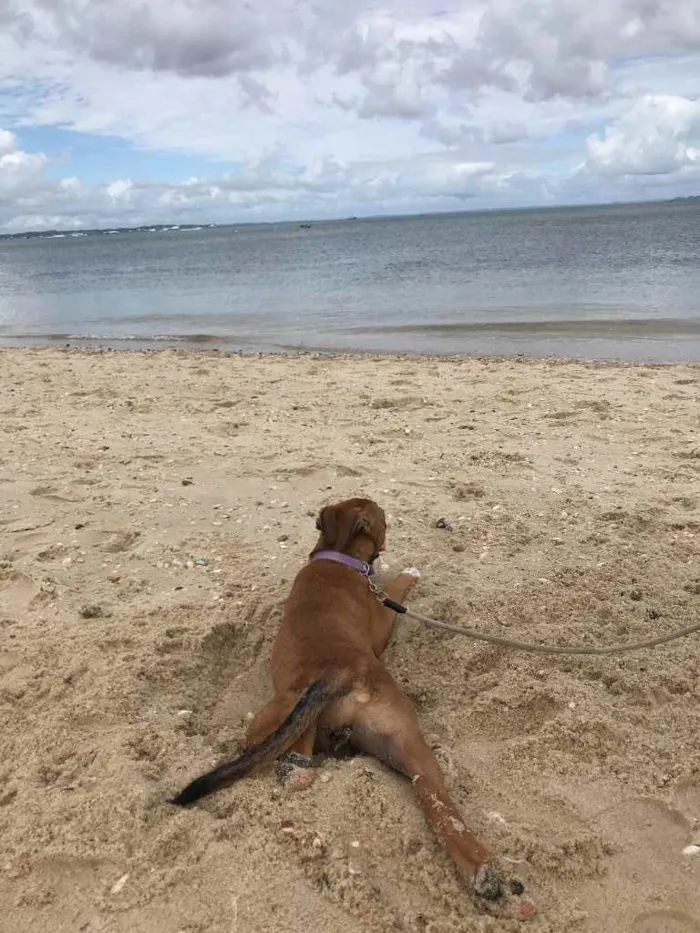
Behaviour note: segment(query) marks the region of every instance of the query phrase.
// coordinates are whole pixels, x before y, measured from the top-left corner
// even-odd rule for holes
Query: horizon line
[[[250,220],[215,222],[203,220],[199,222],[146,222],[135,225],[94,227],[77,229],[73,227],[62,227],[12,232],[0,232],[0,240],[45,237],[57,234],[65,235],[100,234],[155,230],[162,231],[199,228],[204,229],[238,227],[320,224],[433,217],[538,211],[577,210],[622,206],[638,206],[700,201],[700,195],[687,195],[668,198],[659,198],[558,204],[487,207],[461,210],[418,211],[404,214],[386,213],[316,218],[312,217],[261,221]]]

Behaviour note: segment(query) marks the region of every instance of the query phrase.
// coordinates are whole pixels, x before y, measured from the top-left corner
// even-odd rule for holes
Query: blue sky
[[[71,229],[157,222],[231,222],[660,198],[700,193],[700,0],[482,0],[475,2],[404,0],[400,3],[281,0],[252,3],[237,0],[105,0],[7,0],[0,8],[0,230],[7,232],[56,227]]]
[[[57,180],[69,174],[77,176],[82,182],[92,185],[104,185],[125,175],[149,183],[175,183],[192,176],[233,170],[236,165],[177,152],[158,151],[134,148],[129,141],[115,136],[84,133],[67,128],[47,126],[33,127],[21,126],[17,131],[23,147],[31,151],[45,153],[48,158],[45,170],[46,178]]]

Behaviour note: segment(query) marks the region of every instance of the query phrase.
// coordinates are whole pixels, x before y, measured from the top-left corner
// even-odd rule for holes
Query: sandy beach
[[[237,750],[249,715],[269,697],[268,656],[289,584],[315,540],[313,517],[324,503],[355,494],[369,494],[387,510],[390,522],[387,562],[423,571],[411,604],[425,614],[515,638],[569,644],[609,644],[650,637],[700,621],[700,368],[514,360],[231,356],[169,351],[155,353],[12,349],[0,353],[0,928],[8,933],[362,933],[465,933],[524,929],[522,923],[480,915],[426,825],[406,782],[370,758],[326,762],[309,792],[291,796],[266,772],[182,813],[163,801],[192,777]],[[527,928],[542,932],[689,933],[700,930],[700,856],[682,852],[700,840],[700,636],[655,650],[610,658],[560,658],[517,654],[399,621],[386,662],[417,706],[422,726],[472,827],[526,885],[540,912]]]

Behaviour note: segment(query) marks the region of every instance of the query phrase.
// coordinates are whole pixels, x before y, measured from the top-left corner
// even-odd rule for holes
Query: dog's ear
[[[321,532],[324,543],[328,546],[332,546],[335,542],[337,535],[337,519],[335,506],[326,506],[321,511],[316,520],[316,529]]]
[[[364,533],[373,536],[373,524],[370,518],[366,513],[362,512],[355,521],[352,531],[352,538]]]
[[[385,548],[386,526],[385,514],[382,509],[378,507],[375,503],[368,503],[360,512],[356,519],[352,531],[352,538],[363,534],[367,535],[374,541],[377,551],[381,551]]]

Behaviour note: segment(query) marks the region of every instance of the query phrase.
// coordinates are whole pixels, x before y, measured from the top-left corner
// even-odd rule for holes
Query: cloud
[[[545,99],[555,96],[586,99],[603,96],[611,91],[612,79],[610,62],[626,57],[667,54],[698,49],[700,45],[700,4],[670,0],[527,0],[493,0],[486,8],[475,44],[483,58],[505,74],[519,74],[527,96],[533,99]]]
[[[188,78],[217,78],[261,72],[286,64],[296,75],[309,76],[326,68],[340,77],[357,76],[361,91],[354,100],[358,113],[367,118],[389,115],[412,120],[435,103],[443,92],[465,92],[476,97],[483,88],[517,91],[536,101],[558,96],[579,99],[597,98],[609,93],[612,82],[610,62],[622,58],[700,50],[700,3],[669,0],[486,0],[440,4],[432,0],[403,3],[391,12],[364,0],[351,3],[271,0],[255,5],[243,0],[19,0],[3,13],[14,35],[121,69],[173,74]],[[341,105],[349,102],[341,94],[336,98]]]
[[[700,50],[700,4],[675,0],[494,0],[470,5],[462,4],[437,16],[417,15],[400,18],[378,13],[364,13],[333,39],[337,70],[340,75],[358,74],[364,91],[355,101],[356,112],[365,117],[387,116],[414,119],[439,107],[446,95],[458,93],[475,103],[484,89],[512,92],[527,100],[546,101],[556,97],[585,101],[603,99],[613,92],[616,77],[610,64],[625,58],[666,55]]]
[[[40,174],[34,178],[33,191],[17,190],[17,196],[0,202],[0,230],[6,232],[63,227],[73,229],[101,226],[130,226],[160,222],[198,223],[274,219],[283,209],[289,217],[330,216],[409,211],[417,205],[429,210],[450,210],[487,197],[506,198],[514,192],[530,198],[542,198],[538,179],[525,173],[505,172],[493,163],[456,159],[450,154],[376,162],[344,162],[328,157],[306,165],[282,163],[272,158],[240,166],[235,172],[211,176],[194,176],[176,184],[141,183],[131,179],[120,179],[105,185],[84,185],[75,176],[53,181]],[[37,153],[35,169],[42,169],[47,160]]]
[[[700,168],[700,101],[665,95],[646,95],[635,102],[621,118],[604,129],[603,133],[589,136],[586,142],[588,153],[586,168],[589,172],[604,175],[666,175],[678,172],[688,166]]]
[[[698,141],[695,115],[700,92],[700,0],[404,0],[399,4],[352,0],[135,0],[0,0],[0,144],[0,224],[21,228],[29,222],[88,226],[157,222],[178,218],[195,222],[460,208],[466,204],[482,207],[653,195],[657,182],[672,194],[695,193]],[[71,160],[65,136],[73,131],[90,140],[89,184]],[[119,141],[124,162],[100,158],[100,141]],[[165,156],[188,162],[179,182],[161,168]],[[56,126],[63,132],[60,153],[50,137]]]
[[[9,131],[0,129],[0,156],[3,156],[12,152],[17,148],[16,135]]]
[[[128,69],[170,72],[185,76],[216,77],[269,66],[278,54],[266,25],[266,18],[244,0],[136,0],[42,0],[22,4],[24,13],[9,20],[16,30],[54,47],[66,46],[76,53],[96,60]]]
[[[9,131],[0,129],[0,210],[4,204],[23,197],[41,174],[46,162],[46,157],[42,154],[25,152],[20,149],[15,135]]]
[[[108,197],[115,203],[124,202],[129,203],[131,200],[131,196],[134,189],[134,182],[130,179],[124,179],[115,181],[106,186],[105,190]]]

